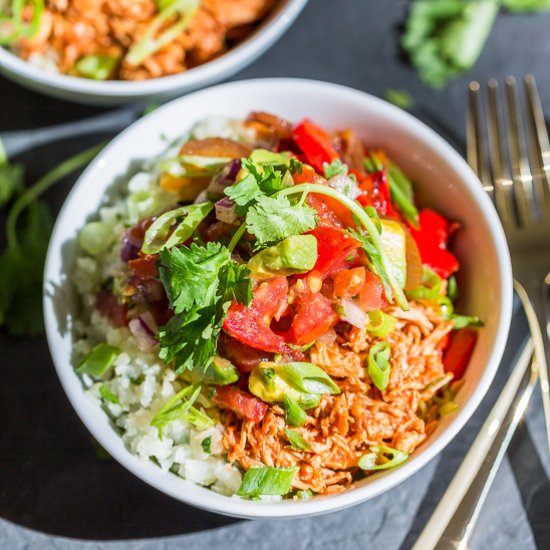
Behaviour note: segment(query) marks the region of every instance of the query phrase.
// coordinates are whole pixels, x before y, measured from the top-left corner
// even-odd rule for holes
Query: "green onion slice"
[[[111,76],[119,61],[119,56],[96,54],[98,55],[89,55],[81,57],[74,66],[74,69],[78,75],[89,79],[102,81],[107,79]]]
[[[286,377],[293,384],[305,392],[311,394],[338,394],[342,392],[339,387],[325,371],[316,365],[305,362],[291,362],[283,365],[283,370]]]
[[[408,454],[393,448],[381,445],[376,446],[371,446],[369,449],[371,452],[362,456],[358,462],[358,466],[365,471],[383,470],[393,468],[405,462],[409,456]]]
[[[31,38],[35,35],[39,28],[44,8],[44,0],[12,0],[11,5],[11,16],[0,15],[0,45],[10,45],[23,38]],[[32,6],[32,15],[30,21],[25,21],[25,9],[28,5]]]
[[[238,496],[255,497],[266,495],[286,495],[290,490],[295,476],[298,471],[298,467],[285,468],[263,467],[253,467],[247,469],[241,485],[236,493]]]
[[[169,211],[159,216],[146,231],[141,251],[145,254],[154,254],[165,248],[171,248],[180,244],[188,240],[201,222],[210,212],[214,206],[211,202],[206,202],[182,207]],[[169,235],[170,230],[177,220],[181,220],[173,232]]]
[[[388,314],[379,310],[368,311],[369,323],[365,327],[366,330],[376,337],[383,338],[392,332],[397,322],[395,318]]]
[[[115,404],[120,405],[120,401],[118,397],[112,392],[107,384],[103,384],[100,388],[99,391],[101,398],[105,401]]]
[[[294,399],[285,394],[283,397],[284,407],[286,411],[286,416],[285,420],[287,424],[298,427],[304,426],[307,416],[306,412],[302,408]]]
[[[107,370],[111,367],[117,357],[120,353],[120,349],[114,346],[109,345],[105,343],[100,343],[92,349],[76,370],[79,374],[87,374],[94,377],[100,377],[104,375]]]
[[[142,38],[135,44],[131,47],[126,56],[126,61],[130,64],[135,66],[139,65],[147,58],[168,44],[174,41],[180,34],[184,32],[198,8],[200,4],[200,0],[158,0],[159,8],[159,12],[153,19],[149,27]],[[175,22],[166,28],[166,26],[173,18],[177,18]]]
[[[374,384],[380,391],[385,390],[389,382],[390,370],[390,362],[391,348],[388,342],[383,341],[376,344],[370,348],[368,358],[368,373]]]
[[[298,431],[284,428],[285,433],[291,445],[294,449],[301,450],[306,450],[310,449],[310,445],[303,437]]]
[[[421,283],[419,286],[407,292],[408,297],[416,300],[433,301],[438,299],[442,282],[440,277],[432,270],[428,266],[423,266],[423,275]]]

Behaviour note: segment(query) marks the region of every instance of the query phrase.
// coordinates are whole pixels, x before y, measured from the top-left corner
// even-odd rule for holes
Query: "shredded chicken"
[[[87,55],[105,55],[117,57],[121,60],[112,78],[130,80],[140,80],[176,74],[223,54],[234,41],[241,39],[253,29],[252,25],[264,18],[274,6],[276,0],[203,0],[186,28],[181,34],[136,66],[124,59],[127,52],[150,29],[152,20],[158,13],[157,1],[153,0],[46,0],[38,33],[31,38],[20,40],[14,47],[17,54],[24,59],[32,59],[42,55],[54,61],[60,73],[72,73],[78,60]],[[174,21],[166,21],[166,28]]]
[[[373,445],[386,445],[410,454],[425,440],[433,426],[428,426],[418,415],[419,402],[428,400],[453,377],[445,374],[442,362],[442,351],[437,347],[452,329],[452,323],[441,319],[436,312],[413,302],[408,313],[397,308],[389,312],[398,319],[396,327],[387,337],[392,350],[390,379],[386,389],[381,393],[370,380],[365,364],[369,348],[379,341],[364,330],[354,328],[345,336],[339,336],[335,343],[317,343],[310,351],[310,361],[318,365],[335,379],[341,390],[340,395],[324,395],[318,407],[309,411],[305,425],[296,429],[309,444],[309,450],[297,450],[291,447],[285,432],[285,412],[279,405],[271,405],[261,423],[241,419],[231,412],[225,414],[225,429],[223,440],[230,462],[238,462],[245,470],[254,465],[282,467],[299,466],[294,482],[295,489],[309,489],[320,494],[337,492],[351,486],[358,470],[357,461]]]

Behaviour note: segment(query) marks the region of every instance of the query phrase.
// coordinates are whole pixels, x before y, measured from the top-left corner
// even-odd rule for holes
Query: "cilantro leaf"
[[[160,358],[167,363],[174,362],[174,370],[178,374],[186,370],[192,370],[195,365],[207,366],[216,352],[217,340],[221,327],[212,325],[216,314],[216,305],[212,304],[204,308],[195,307],[190,311],[184,314],[177,314],[164,326],[159,328]]]
[[[346,164],[342,163],[340,159],[334,159],[330,164],[325,162],[323,165],[323,170],[326,178],[329,179],[337,175],[347,175],[348,171],[348,167]]]
[[[287,197],[282,196],[274,198],[264,196],[259,198],[255,206],[251,207],[246,218],[246,223],[248,231],[256,236],[259,245],[270,245],[291,236],[301,234],[313,229],[316,225],[316,210],[301,202],[292,205]]]
[[[206,369],[217,352],[217,343],[226,314],[233,300],[248,305],[252,299],[252,283],[248,276],[249,272],[244,264],[240,265],[233,262],[228,249],[219,243],[209,243],[202,247],[193,243],[190,248],[184,247],[161,251],[160,256],[162,264],[159,270],[161,280],[176,314],[167,324],[159,329],[160,357],[167,363],[173,362],[175,371],[179,373],[199,366]]]
[[[234,201],[237,205],[235,209],[236,213],[241,216],[245,215],[248,209],[262,193],[259,186],[256,178],[251,173],[233,185],[226,188],[225,193],[230,199]]]
[[[195,305],[200,308],[212,303],[218,286],[218,276],[221,269],[230,259],[229,251],[222,244],[210,242],[205,246],[199,246],[193,242],[190,248],[183,246],[179,248],[165,249],[161,250],[160,255],[161,265],[159,269],[160,279],[166,290],[171,305],[177,314],[189,310]]]
[[[415,0],[411,7],[402,44],[419,73],[422,80],[428,85],[434,88],[441,88],[446,84],[447,80],[471,68],[479,56],[492,27],[499,8],[499,0],[479,0],[475,2],[460,0]]]
[[[8,247],[0,257],[0,289],[0,326],[5,325],[10,333],[14,335],[37,335],[43,331],[43,321],[41,305],[42,299],[42,280],[44,263],[49,239],[53,224],[49,210],[46,204],[40,200],[29,204],[28,209],[25,214],[25,227],[20,233],[18,247]]]

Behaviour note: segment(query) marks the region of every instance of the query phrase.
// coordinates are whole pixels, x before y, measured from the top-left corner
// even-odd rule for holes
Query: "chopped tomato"
[[[236,339],[222,333],[219,343],[219,350],[220,354],[236,366],[241,373],[250,373],[261,362],[271,361],[273,357],[271,353],[256,349],[244,344]]]
[[[366,271],[364,267],[356,267],[358,268],[344,269],[336,273],[334,277],[334,295],[338,297],[349,298],[357,295],[365,284],[366,276]]]
[[[455,380],[461,379],[463,376],[472,353],[478,338],[478,333],[475,329],[464,328],[453,332],[451,342],[444,355],[443,362],[445,371],[453,373]]]
[[[96,300],[96,309],[116,327],[126,326],[128,324],[127,313],[127,306],[119,302],[118,298],[114,295],[112,291],[108,289],[103,289],[99,291]]]
[[[332,145],[330,137],[326,131],[309,120],[305,119],[294,128],[292,136],[297,145],[307,158],[308,162],[316,169],[318,173],[323,174],[323,166],[325,162],[330,164],[333,160],[338,158],[338,154]]]
[[[140,279],[145,280],[156,278],[158,275],[158,271],[155,264],[158,259],[158,254],[152,254],[139,258],[129,260],[128,265],[129,269],[132,274]]]
[[[320,273],[324,277],[344,267],[352,267],[345,264],[356,261],[359,257],[357,252],[361,244],[349,234],[342,229],[334,227],[322,226],[318,226],[308,234],[314,235],[317,240],[317,247],[318,257],[312,272]]]
[[[249,307],[242,304],[235,303],[230,308],[223,326],[226,332],[239,341],[253,348],[269,352],[280,353],[290,351],[283,338],[272,331],[270,327],[272,320],[280,318],[287,308],[288,283],[285,277],[277,277],[263,283],[253,292],[253,299]]]
[[[334,211],[327,204],[322,195],[311,193],[307,195],[306,202],[317,211],[318,226],[341,227],[344,225],[342,221]]]
[[[215,393],[212,399],[216,404],[222,408],[231,410],[238,415],[254,422],[260,422],[263,418],[269,406],[248,392],[241,390],[234,386],[230,385],[227,386],[217,386]]]
[[[417,244],[423,264],[427,265],[441,277],[448,278],[459,269],[459,263],[456,257],[446,249],[451,229],[454,227],[449,221],[435,211],[428,209],[422,209],[419,214],[419,230],[409,225],[409,231],[415,240]]]
[[[338,316],[331,307],[329,300],[319,293],[308,293],[298,298],[295,303],[296,313],[289,331],[285,335],[287,340],[297,345],[302,345],[309,344],[329,330],[333,324],[337,322]]]
[[[314,169],[306,164],[303,164],[301,168],[301,172],[295,172],[292,176],[295,184],[310,183],[314,181],[316,177],[316,173]]]
[[[380,277],[371,271],[365,271],[365,281],[359,293],[359,303],[362,309],[365,311],[384,309],[388,304],[386,300],[383,285]]]

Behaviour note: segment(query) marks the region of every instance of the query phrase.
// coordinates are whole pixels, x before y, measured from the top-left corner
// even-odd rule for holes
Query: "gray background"
[[[0,333],[2,383],[0,387],[0,418],[4,419],[0,441],[0,518],[0,548],[63,548],[150,549],[156,548],[234,549],[246,547],[253,549],[284,548],[303,549],[410,548],[444,491],[506,379],[507,372],[527,331],[522,313],[516,313],[504,362],[489,395],[467,426],[442,454],[423,470],[387,494],[349,510],[315,518],[284,521],[240,521],[196,510],[162,495],[129,474],[114,461],[101,462],[95,456],[89,436],[70,407],[55,376],[44,338],[14,339]],[[463,153],[466,88],[468,80],[532,73],[537,77],[547,118],[550,114],[550,38],[550,15],[500,15],[478,64],[469,74],[452,82],[446,89],[438,92],[425,88],[403,58],[398,46],[398,30],[405,20],[408,0],[312,0],[291,30],[270,51],[233,79],[267,76],[295,76],[335,81],[381,96],[387,88],[406,88],[415,98],[414,113],[444,135]],[[540,400],[537,392],[530,406],[527,423],[521,425],[484,508],[470,547],[515,549],[550,548],[550,461],[545,446]],[[92,116],[105,109],[80,106],[43,97],[20,88],[0,77],[0,131],[30,129]],[[16,159],[26,164],[28,183],[68,155],[109,136],[105,134],[38,147]],[[58,210],[74,180],[73,176],[48,193],[47,200]]]

